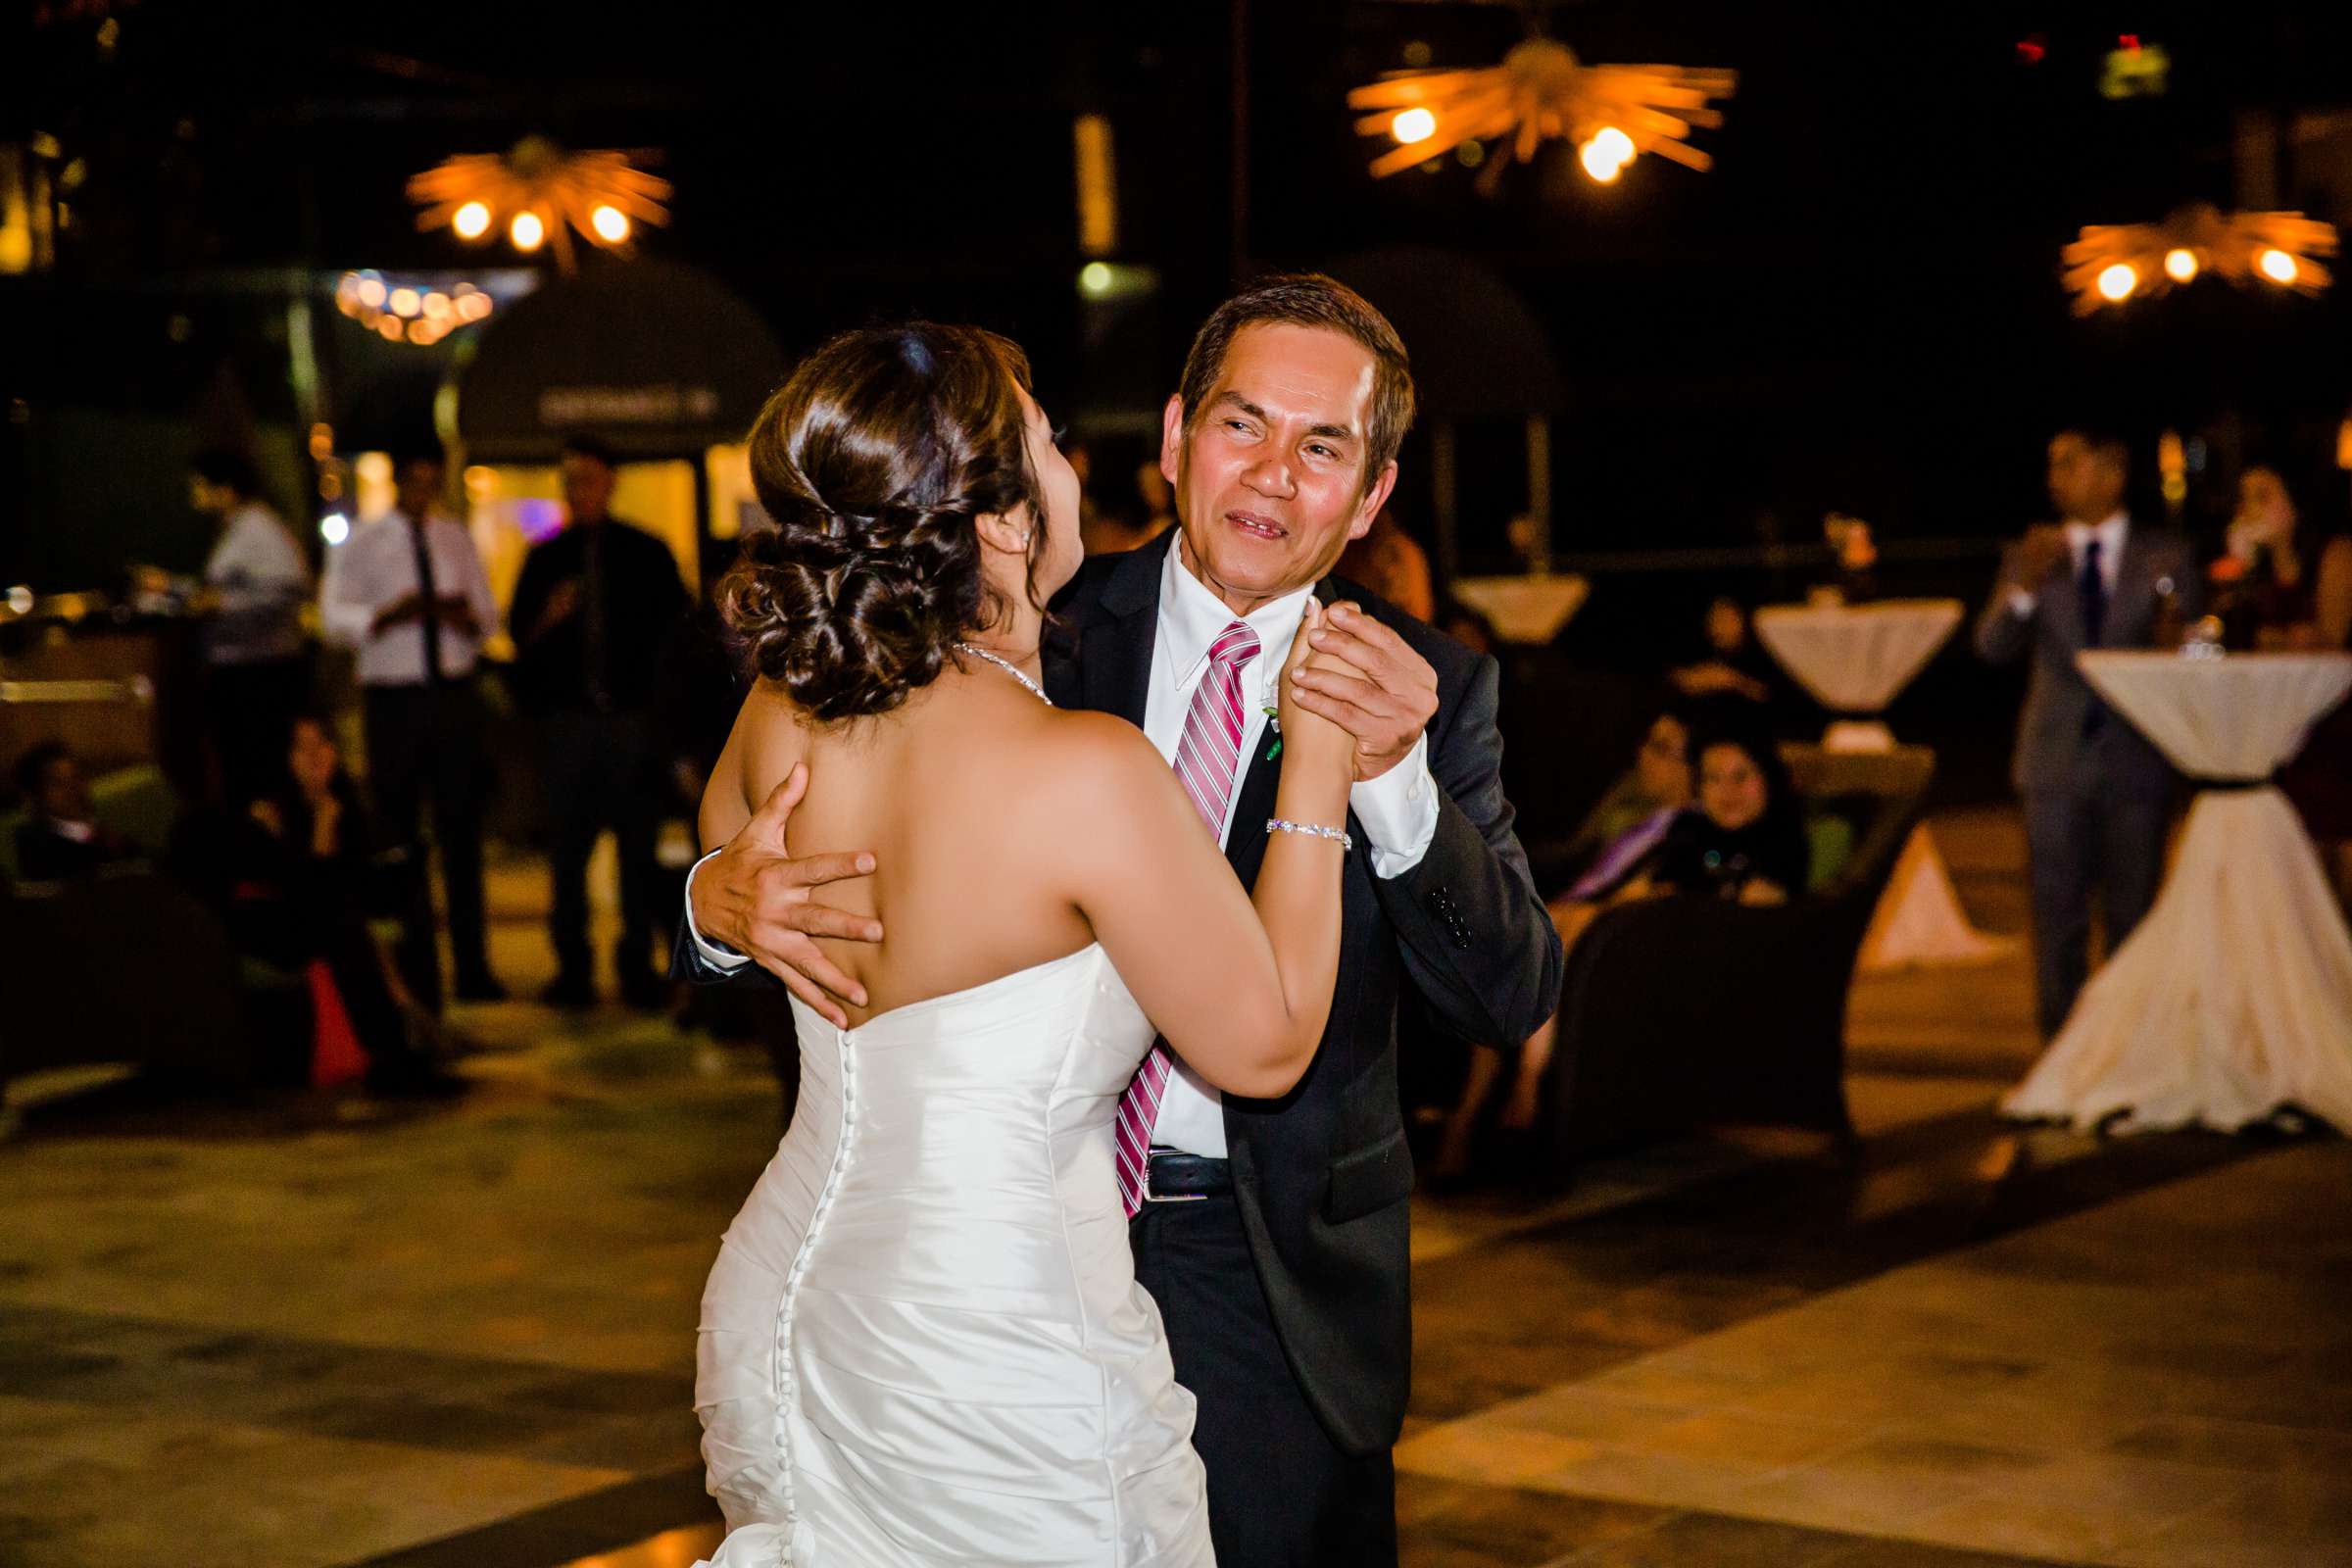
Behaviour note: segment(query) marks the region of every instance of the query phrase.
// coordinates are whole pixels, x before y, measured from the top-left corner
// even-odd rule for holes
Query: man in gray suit
[[[2013,765],[2013,780],[2024,799],[2029,843],[2038,1024],[2045,1040],[2061,1028],[2086,977],[2092,889],[2100,893],[2106,952],[2113,953],[2151,906],[2161,878],[2164,847],[2176,778],[2168,760],[2128,722],[2107,709],[2077,669],[2076,656],[2084,649],[2153,648],[2161,606],[2169,596],[2181,618],[2202,613],[2201,583],[2184,537],[2134,523],[2125,508],[2130,457],[2125,442],[2110,435],[2071,427],[2049,443],[2047,487],[2063,522],[2035,526],[2006,552],[1994,592],[1975,625],[1976,648],[1987,662],[2005,663],[2030,656],[2033,667]]]

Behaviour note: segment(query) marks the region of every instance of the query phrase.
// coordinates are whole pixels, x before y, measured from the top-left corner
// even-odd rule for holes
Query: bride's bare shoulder
[[[1117,715],[1088,710],[1061,710],[1040,729],[1038,762],[1045,785],[1040,798],[1051,799],[1065,820],[1096,820],[1111,814],[1123,816],[1159,806],[1161,796],[1174,788],[1172,772],[1141,729]]]
[[[748,801],[755,805],[764,797],[765,789],[788,774],[796,763],[808,760],[813,727],[807,713],[777,683],[760,678],[746,694],[721,758],[720,773],[732,772]]]

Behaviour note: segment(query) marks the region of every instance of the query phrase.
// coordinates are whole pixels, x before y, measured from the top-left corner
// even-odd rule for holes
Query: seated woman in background
[[[1709,895],[1753,905],[1784,903],[1805,889],[1810,856],[1801,806],[1776,744],[1756,726],[1702,731],[1691,746],[1697,774],[1698,809],[1682,813],[1668,831],[1647,875],[1652,891]]]
[[[1571,949],[1595,917],[1620,903],[1669,896],[1716,897],[1757,906],[1786,903],[1805,891],[1810,856],[1801,804],[1774,741],[1753,721],[1703,726],[1686,743],[1686,769],[1696,773],[1696,805],[1678,810],[1643,853],[1611,866],[1605,858],[1548,908],[1565,946]],[[1477,1120],[1502,1070],[1500,1051],[1474,1046],[1467,1083],[1448,1120],[1432,1175],[1438,1181],[1457,1180],[1468,1171]],[[1523,1046],[1509,1096],[1498,1117],[1500,1127],[1519,1134],[1533,1130],[1540,1112],[1543,1081],[1556,1047],[1557,1017],[1544,1024]]]
[[[380,873],[370,822],[325,718],[306,712],[291,723],[281,773],[267,795],[248,803],[244,818],[202,828],[182,862],[183,875],[221,906],[239,950],[274,969],[296,974],[322,965],[363,1054],[368,1090],[383,1095],[442,1094],[459,1085],[431,1062],[429,1015],[416,1004],[387,950],[368,924],[370,894]]]
[[[1567,860],[1579,874],[1563,897],[1571,903],[1592,902],[1613,892],[1647,862],[1676,817],[1691,802],[1692,782],[1690,759],[1690,717],[1683,709],[1671,707],[1654,717],[1636,754],[1634,763],[1589,814],[1567,845]]]

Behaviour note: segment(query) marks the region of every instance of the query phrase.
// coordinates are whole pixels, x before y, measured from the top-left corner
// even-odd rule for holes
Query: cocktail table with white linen
[[[2269,777],[2295,755],[2314,722],[2352,691],[2352,654],[2251,654],[2192,659],[2165,652],[2087,651],[2078,665],[2098,694],[2204,789],[2193,803],[2173,867],[2151,912],[2086,986],[2064,1029],[2002,1108],[2014,1116],[2138,1131],[2197,1123],[2231,1131],[2292,1107],[2352,1132],[2352,941],[2301,821]]]
[[[1956,598],[1775,606],[1758,609],[1753,621],[1758,639],[1790,675],[1838,717],[1829,726],[1822,744],[1831,751],[1886,751],[1895,743],[1879,715],[1920,672],[1959,626],[1965,608]],[[1865,937],[1858,966],[1865,970],[1887,970],[1922,964],[1979,962],[2009,953],[2015,943],[1975,931],[1966,918],[1936,842],[1924,822],[1910,835]]]

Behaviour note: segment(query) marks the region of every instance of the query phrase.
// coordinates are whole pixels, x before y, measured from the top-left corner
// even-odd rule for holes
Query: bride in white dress
[[[849,925],[879,922],[881,943],[827,943],[858,999],[839,1027],[796,998],[803,1083],[791,1130],[726,1236],[703,1298],[697,1394],[710,1483],[729,1525],[717,1568],[967,1564],[1191,1566],[1213,1562],[1190,1394],[1175,1384],[1157,1309],[1133,1277],[1113,1139],[1114,1107],[1156,1033],[1212,1085],[1251,1098],[1283,1095],[1307,1067],[1327,1019],[1338,955],[1350,738],[1294,704],[1286,670],[1278,716],[1284,753],[1275,828],[1252,900],[1237,884],[1190,791],[1229,789],[1240,760],[1203,747],[1182,783],[1140,732],[1117,717],[1053,709],[1038,682],[1042,605],[1078,566],[1078,483],[1029,394],[1021,351],[980,329],[914,325],[851,334],[814,353],[759,416],[749,446],[759,495],[779,528],[755,538],[720,591],[723,611],[760,671],[705,796],[702,837],[715,845],[761,811],[785,813],[794,855],[870,847],[880,870],[830,886]]]

